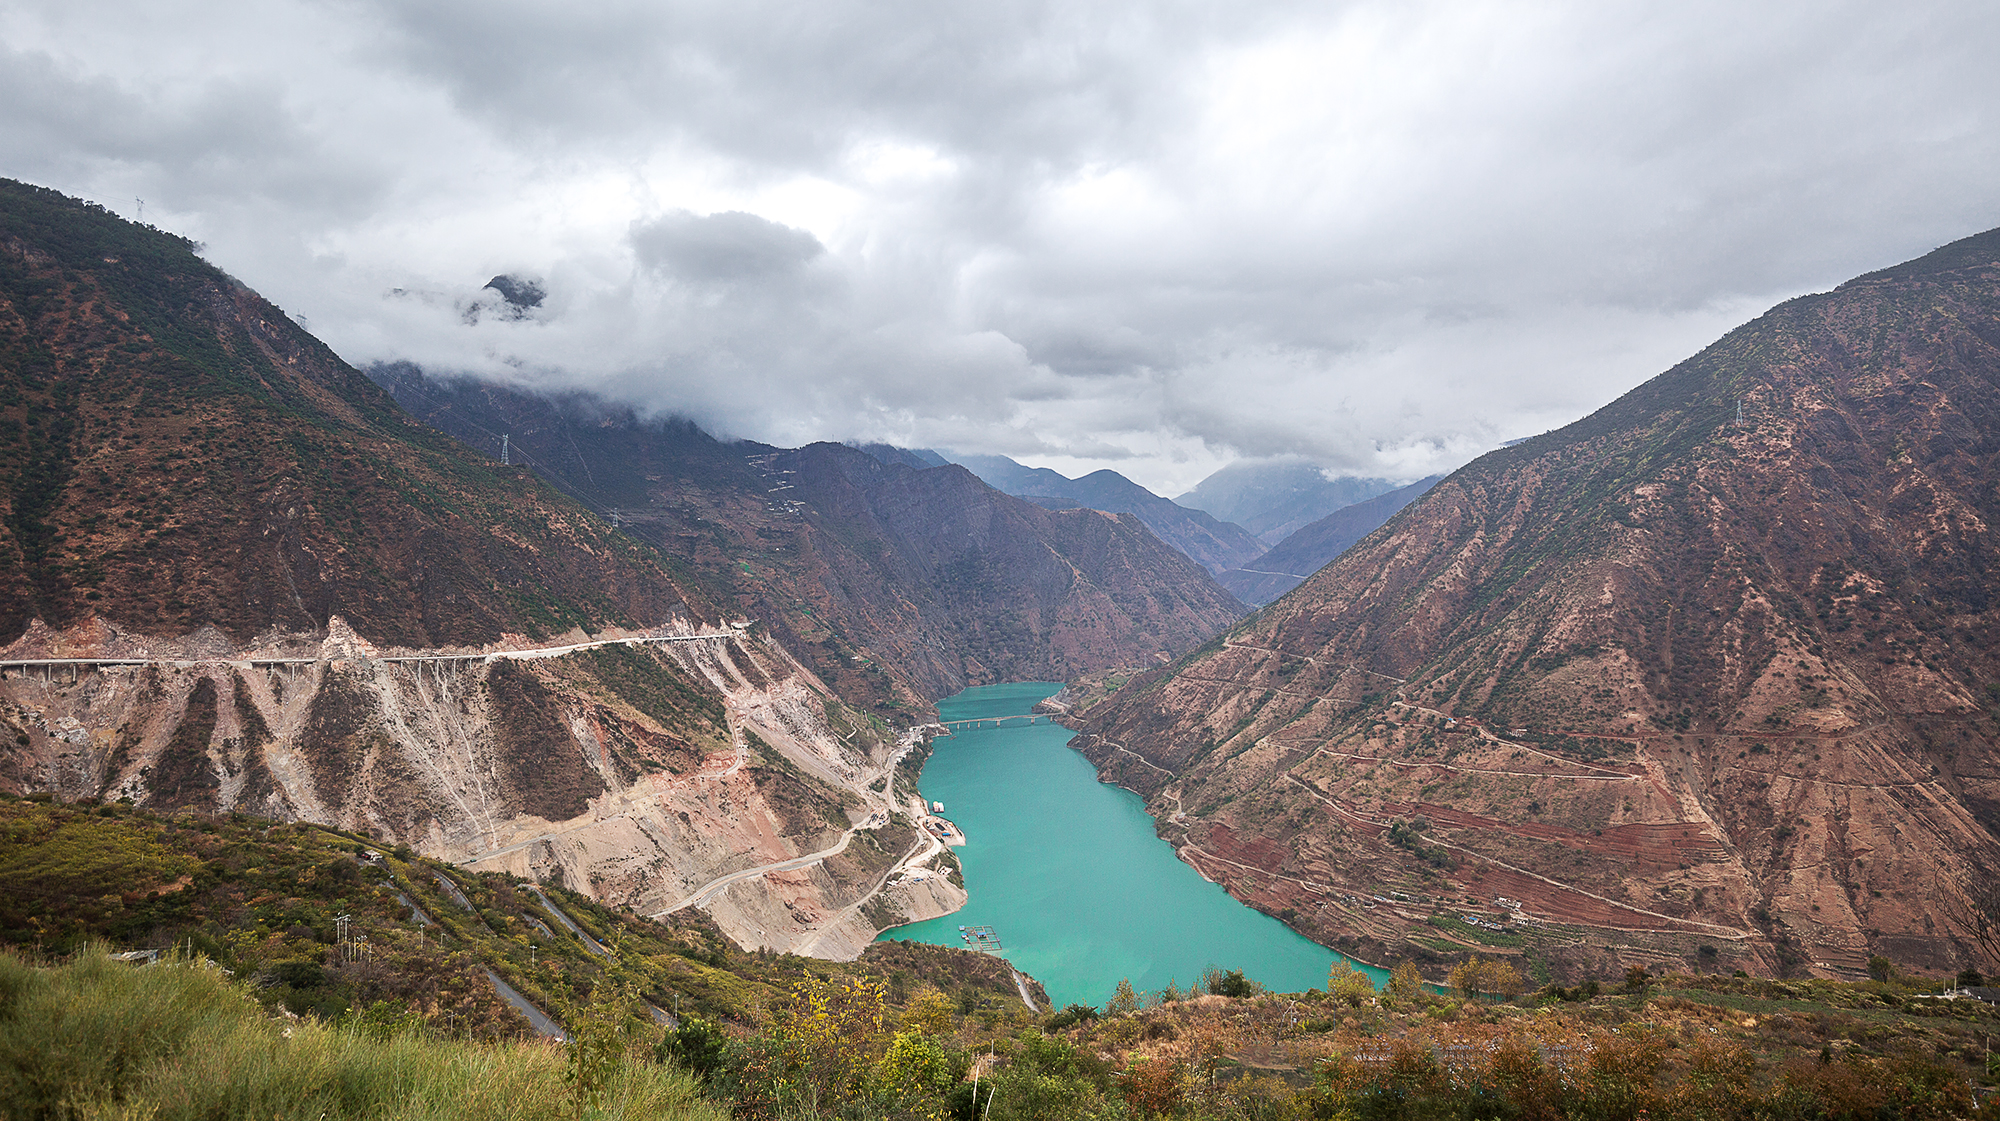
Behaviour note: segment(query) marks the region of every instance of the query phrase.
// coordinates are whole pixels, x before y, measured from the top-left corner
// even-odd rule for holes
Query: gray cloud
[[[1228,9],[1190,3],[770,4],[174,0],[153,4],[19,0],[0,13],[0,170],[108,202],[145,195],[149,217],[206,241],[216,261],[297,311],[350,359],[402,358],[529,384],[593,388],[759,439],[859,438],[1009,453],[1070,471],[1109,464],[1172,493],[1234,456],[1305,455],[1338,471],[1414,478],[1588,411],[1775,302],[2000,223],[2000,94],[1984,76],[2000,39],[2000,14],[1985,2],[1646,3],[1278,2]],[[495,273],[542,277],[549,298],[531,316],[463,315]]]
[[[751,281],[791,274],[826,251],[814,235],[754,215],[737,211],[700,216],[678,210],[651,221],[635,223],[628,236],[640,264],[693,281]]]

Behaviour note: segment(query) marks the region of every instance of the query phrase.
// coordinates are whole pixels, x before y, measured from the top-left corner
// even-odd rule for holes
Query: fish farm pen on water
[[[970,949],[983,953],[998,954],[1003,948],[1001,940],[991,926],[959,926],[959,932],[962,939]]]

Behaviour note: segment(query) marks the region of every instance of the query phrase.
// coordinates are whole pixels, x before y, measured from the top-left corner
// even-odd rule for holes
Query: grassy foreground
[[[535,1042],[484,1043],[428,1037],[423,1033],[273,1016],[208,961],[182,958],[139,969],[93,952],[48,968],[0,952],[0,1108],[9,1119],[319,1121],[447,1118],[523,1121],[578,1117],[722,1120],[728,1114],[707,1102],[690,1076],[666,1064],[627,1061],[609,1068],[587,1104],[566,1049]]]

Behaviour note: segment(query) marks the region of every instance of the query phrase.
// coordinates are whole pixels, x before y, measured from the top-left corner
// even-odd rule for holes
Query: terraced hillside
[[[1296,589],[1197,654],[1125,687],[1088,715],[1080,745],[1113,778],[1143,792],[1185,856],[1240,895],[1317,935],[1379,952],[1461,953],[1482,945],[1571,971],[1630,961],[1855,975],[1874,954],[1935,969],[1998,968],[1992,883],[2000,876],[2000,536],[2000,231],[1780,306],[1579,423],[1475,460]]]

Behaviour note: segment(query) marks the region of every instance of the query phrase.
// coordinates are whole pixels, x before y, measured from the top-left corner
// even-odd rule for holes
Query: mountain
[[[1062,680],[1093,670],[1156,664],[1198,645],[1238,618],[1242,608],[1190,560],[1157,540],[1135,517],[1080,509],[1051,511],[995,491],[960,466],[923,467],[921,455],[887,461],[860,449],[825,442],[794,450],[716,440],[684,421],[642,421],[630,412],[583,396],[556,400],[469,380],[440,381],[405,363],[372,371],[408,410],[456,436],[496,447],[501,433],[548,481],[616,516],[624,527],[688,565],[747,617],[755,617],[838,694],[887,718],[929,715],[932,700],[971,685],[1003,680]]]
[[[886,464],[901,464],[920,470],[948,465],[949,461],[937,453],[927,449],[908,449],[880,443],[854,445],[861,451]]]
[[[1244,566],[1218,575],[1217,581],[1243,602],[1259,607],[1279,597],[1380,526],[1443,477],[1432,476],[1412,484],[1342,508],[1293,532],[1270,550]]]
[[[1047,468],[1028,468],[1006,456],[957,456],[957,460],[993,487],[1055,509],[1081,506],[1100,511],[1135,514],[1155,535],[1215,574],[1231,569],[1262,552],[1260,543],[1240,527],[1165,499],[1111,470],[1100,470],[1074,480]]]
[[[1397,488],[1398,484],[1387,480],[1352,477],[1329,478],[1319,466],[1295,458],[1266,461],[1233,463],[1211,474],[1191,490],[1173,500],[1182,506],[1205,511],[1215,517],[1244,527],[1267,546],[1274,546],[1298,529],[1337,510]]]
[[[921,752],[879,718],[855,710],[692,567],[592,514],[523,467],[508,467],[420,422],[271,305],[198,257],[189,243],[44,189],[0,181],[0,643],[0,790],[113,800],[200,814],[245,811],[369,832],[475,868],[531,874],[651,913],[678,905],[739,871],[825,854],[789,875],[716,890],[707,909],[742,944],[851,956],[893,917],[943,915],[963,900],[948,855],[921,834],[907,768]],[[1129,537],[1193,570],[1136,526],[1078,528],[1077,538],[1108,557]],[[1063,599],[1088,631],[1073,646],[1096,651],[1110,625]],[[919,865],[940,869],[917,882],[890,873]],[[1141,579],[1123,603],[1155,594]]]
[[[406,645],[478,644],[511,632],[539,638],[578,627],[649,626],[679,615],[714,623],[717,609],[678,581],[662,558],[625,540],[523,471],[508,471],[415,422],[384,393],[266,302],[196,257],[186,242],[92,213],[50,192],[8,183],[0,192],[0,273],[6,304],[0,319],[0,426],[0,635],[17,636],[36,617],[59,629],[89,618],[148,632],[209,626],[236,642],[270,630],[313,631],[338,614],[379,642]]]
[[[1564,973],[1623,962],[1855,975],[1873,954],[1929,971],[2000,965],[1976,936],[2000,925],[1990,885],[2000,874],[2000,536],[2000,230],[1780,306],[1579,422],[1481,458],[1444,480],[1293,591],[1188,659],[1128,684],[1088,714],[1082,746],[1112,779],[1142,792],[1185,857],[1236,893],[1314,933],[1389,958],[1491,948]]]

